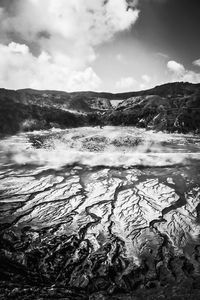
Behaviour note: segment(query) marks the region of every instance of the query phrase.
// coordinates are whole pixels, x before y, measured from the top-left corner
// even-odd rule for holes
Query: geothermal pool
[[[150,131],[128,127],[119,127],[89,128],[82,128],[24,133],[0,139],[0,224],[1,228],[0,277],[0,296],[15,299],[131,299],[156,299],[160,297],[172,299],[174,295],[182,295],[180,300],[189,295],[195,299],[199,299],[200,289],[200,137],[192,135],[170,134]]]

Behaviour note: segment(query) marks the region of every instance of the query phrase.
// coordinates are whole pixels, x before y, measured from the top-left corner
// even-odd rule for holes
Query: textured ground
[[[0,252],[0,299],[200,299],[200,167],[198,150],[199,144],[199,137],[155,134],[123,128],[84,129],[26,134],[16,136],[0,142],[1,167],[0,172],[0,223],[1,227]]]

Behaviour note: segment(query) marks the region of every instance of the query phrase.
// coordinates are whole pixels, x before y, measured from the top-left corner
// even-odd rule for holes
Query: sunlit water
[[[0,216],[3,240],[1,253],[7,262],[3,271],[4,279],[16,282],[22,279],[35,286],[42,280],[46,285],[63,284],[71,288],[81,288],[90,292],[104,290],[119,288],[123,291],[132,290],[135,283],[127,283],[126,278],[134,278],[133,270],[147,266],[138,284],[144,286],[152,282],[159,285],[162,280],[159,267],[166,268],[172,281],[176,276],[185,277],[186,271],[169,266],[169,260],[182,257],[191,264],[193,275],[200,275],[199,261],[194,258],[199,250],[200,194],[200,137],[192,135],[170,134],[148,131],[141,129],[123,127],[84,128],[45,131],[19,134],[15,136],[5,138],[0,141]],[[111,267],[114,274],[109,273]],[[91,284],[91,277],[95,283]]]

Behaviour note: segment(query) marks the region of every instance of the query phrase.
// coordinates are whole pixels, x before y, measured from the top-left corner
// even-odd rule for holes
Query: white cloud
[[[79,91],[86,90],[96,90],[100,85],[101,81],[99,77],[96,74],[91,67],[89,67],[85,69],[84,72],[74,72],[70,78],[69,82],[68,83],[68,90],[81,90]]]
[[[28,47],[24,45],[17,44],[12,42],[8,46],[0,45],[0,82],[3,87],[11,88],[15,89],[27,87],[41,89],[45,89],[68,90],[68,91],[77,90],[98,89],[101,81],[90,66],[81,71],[72,70],[68,66],[68,60],[63,59],[59,56],[52,59],[50,55],[43,51],[38,58],[33,56]]]
[[[116,82],[115,87],[117,90],[118,91],[126,91],[132,88],[136,87],[137,83],[137,81],[132,77],[123,77],[118,81]]]
[[[167,66],[172,75],[171,80],[174,81],[181,81],[195,83],[199,83],[200,81],[200,73],[197,73],[191,70],[187,70],[183,65],[174,61],[169,61],[167,64]]]
[[[29,47],[24,44],[20,44],[12,42],[9,44],[10,51],[14,53],[25,54],[27,54],[29,51]]]
[[[72,88],[77,90],[84,89],[98,89],[100,84],[100,80],[90,66],[96,57],[95,50],[96,46],[112,38],[118,32],[126,30],[137,20],[139,12],[137,9],[127,9],[127,4],[126,0],[66,0],[15,0],[15,11],[11,14],[5,9],[0,11],[0,25],[1,31],[0,36],[9,37],[8,32],[24,41],[23,45],[16,43],[7,43],[7,45],[3,45],[3,37],[0,49],[0,67],[1,71],[0,80],[0,85],[6,87],[13,88],[31,86],[38,88],[46,88],[67,90]],[[36,45],[40,52],[38,57],[33,56],[32,49],[26,45]]]
[[[120,53],[119,52],[116,56],[116,59],[120,62],[125,62],[126,61],[124,56]]]
[[[145,83],[150,83],[151,79],[151,77],[149,75],[145,74],[141,76],[143,77],[142,78]]]
[[[199,66],[200,68],[200,59],[198,59],[193,62],[193,63],[195,66]]]
[[[197,73],[193,71],[188,71],[186,69],[185,75],[184,73],[184,77],[183,75],[181,82],[182,81],[194,83],[200,83],[200,73]]]
[[[153,81],[152,83],[152,78],[148,75],[146,74],[144,74],[140,77],[142,78],[142,82],[140,83],[139,88],[141,90],[147,89],[151,87],[152,87]]]
[[[183,65],[179,63],[178,63],[175,61],[169,61],[167,64],[168,69],[174,73],[178,76],[182,76],[185,73],[185,69]]]

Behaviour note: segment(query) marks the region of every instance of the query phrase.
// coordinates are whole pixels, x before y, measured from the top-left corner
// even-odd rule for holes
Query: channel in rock
[[[200,191],[200,165],[197,152],[192,158],[189,152],[177,160],[172,150],[171,154],[144,152],[146,164],[138,164],[138,153],[132,151],[132,142],[127,145],[128,150],[118,155],[107,152],[107,158],[102,160],[102,155],[106,152],[96,151],[96,160],[101,163],[81,164],[80,161],[89,160],[95,151],[85,152],[85,139],[92,141],[97,137],[90,132],[84,138],[84,147],[80,146],[78,160],[69,164],[64,155],[56,161],[56,148],[50,149],[48,143],[57,143],[57,139],[67,139],[68,132],[62,132],[46,140],[45,145],[39,149],[32,146],[28,135],[13,138],[17,146],[15,153],[6,150],[6,143],[2,144],[4,159],[0,175],[0,218],[1,240],[0,261],[1,297],[12,299],[16,298],[33,299],[49,297],[71,299],[121,299],[156,299],[160,297],[171,299],[176,295],[193,295],[198,298],[200,294],[200,223],[199,219]],[[130,166],[124,165],[123,155],[128,157],[132,156]],[[110,145],[116,134],[108,128]],[[139,148],[141,150],[144,137],[139,130],[140,143]],[[18,149],[23,149],[24,157],[19,157]],[[183,142],[183,137],[174,137],[181,142]],[[6,141],[9,149],[12,139]],[[103,142],[108,143],[106,132]],[[42,159],[36,164],[36,156]],[[103,151],[109,145],[103,145]],[[114,162],[113,157],[120,160]],[[101,130],[98,135],[103,135]],[[173,139],[173,135],[167,137]]]

